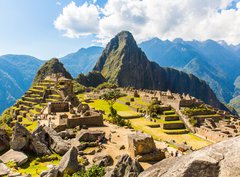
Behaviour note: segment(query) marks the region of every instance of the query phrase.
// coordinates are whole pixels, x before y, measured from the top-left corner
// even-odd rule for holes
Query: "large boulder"
[[[7,150],[9,147],[9,138],[6,131],[5,130],[1,130],[0,128],[0,152]]]
[[[73,130],[69,129],[62,131],[58,133],[59,136],[64,139],[71,139],[76,137],[76,136]]]
[[[136,134],[132,134],[128,135],[128,139],[129,149],[131,156],[138,159],[138,161],[146,162],[147,161],[159,161],[165,158],[165,154],[156,148],[156,146],[152,136],[145,133],[137,132]]]
[[[105,136],[105,132],[101,131],[93,131],[87,130],[83,130],[81,131],[77,134],[76,139],[77,140],[80,142],[96,142],[98,140],[102,140]]]
[[[4,176],[9,174],[11,170],[4,164],[2,163],[0,163],[0,176]]]
[[[63,156],[59,164],[58,169],[61,174],[66,174],[70,175],[80,170],[81,168],[81,167],[78,162],[78,152],[76,148],[77,147],[71,147],[67,153]]]
[[[10,142],[11,146],[12,149],[18,151],[32,151],[38,155],[50,155],[51,153],[51,152],[48,148],[46,143],[45,145],[43,141],[42,143],[41,140],[37,134],[38,131],[35,131],[33,134],[29,132],[26,128],[17,122],[15,125],[12,141]]]
[[[0,155],[0,160],[4,163],[6,164],[7,163],[11,161],[15,162],[18,165],[16,166],[20,166],[28,161],[28,156],[22,152],[18,151],[15,151],[11,149],[5,153],[1,156]]]
[[[143,169],[139,163],[138,161],[132,159],[129,155],[126,154],[121,156],[118,162],[112,171],[108,172],[107,171],[106,177],[137,177],[143,170]]]
[[[29,141],[31,135],[29,131],[23,126],[20,123],[16,122],[15,124],[14,131],[11,142],[10,143],[12,149],[18,151],[25,149],[28,149]]]
[[[102,166],[100,167],[112,166],[114,162],[112,157],[109,155],[97,155],[93,158],[92,162],[93,161],[95,165]]]
[[[237,138],[232,138],[212,145],[191,153],[187,155],[176,158],[172,158],[166,159],[154,165],[142,173],[141,173],[139,177],[154,177],[158,176],[165,177],[185,177],[189,176],[194,177],[204,176],[205,177],[235,177],[240,176],[240,137],[235,137]]]
[[[58,168],[54,166],[52,166],[49,170],[43,171],[41,172],[39,176],[42,177],[59,177],[60,175]]]
[[[35,132],[34,134],[38,136],[39,140],[45,144],[46,144],[52,148],[56,153],[60,155],[64,155],[69,149],[69,147],[67,143],[61,138],[55,130],[49,127],[45,126],[40,126]]]

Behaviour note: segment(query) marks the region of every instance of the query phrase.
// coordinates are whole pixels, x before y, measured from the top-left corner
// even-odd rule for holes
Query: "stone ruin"
[[[65,129],[74,128],[78,126],[82,127],[83,126],[103,126],[103,119],[102,112],[90,108],[88,104],[84,104],[80,103],[77,107],[73,107],[73,105],[69,102],[55,102],[53,103],[48,103],[48,106],[42,111],[43,113],[39,116],[40,118],[39,122],[44,125],[52,127],[54,129],[59,132],[65,130]]]
[[[165,158],[165,154],[158,149],[157,149],[154,141],[151,135],[145,134],[146,133],[137,132],[136,134],[132,134],[128,136],[129,150],[132,157],[138,159],[138,161],[143,162],[155,161],[159,161]]]

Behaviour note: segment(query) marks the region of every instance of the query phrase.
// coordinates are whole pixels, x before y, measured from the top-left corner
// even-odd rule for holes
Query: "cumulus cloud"
[[[99,11],[97,7],[93,4],[84,3],[83,5],[78,7],[75,3],[76,2],[72,2],[62,9],[64,10],[63,11],[58,18],[54,21],[54,25],[56,29],[63,31],[64,31],[64,35],[71,38],[77,38],[80,36],[84,36],[95,33],[98,33],[99,29]]]
[[[69,37],[78,37],[82,35],[96,34],[98,40],[105,43],[117,33],[123,30],[128,30],[132,32],[138,42],[154,37],[158,37],[162,39],[169,39],[171,40],[180,37],[186,40],[196,39],[201,40],[211,39],[218,40],[224,40],[230,43],[236,44],[240,42],[240,32],[239,28],[240,24],[240,2],[237,2],[235,9],[229,7],[234,0],[173,0],[169,1],[163,0],[108,0],[104,7],[100,9],[95,3],[89,4],[86,3],[81,6],[78,6],[73,2],[64,8],[62,13],[55,22],[55,27],[60,30],[63,30],[65,35]]]

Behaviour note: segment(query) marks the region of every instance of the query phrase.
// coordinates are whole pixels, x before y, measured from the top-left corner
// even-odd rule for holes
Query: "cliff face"
[[[69,78],[67,79],[72,79],[72,77],[70,73],[66,70],[61,62],[59,62],[59,60],[55,58],[52,59],[48,61],[42,66],[41,67],[38,71],[34,79],[33,83],[37,83],[42,80],[47,76],[51,74],[58,73],[62,73],[64,77]]]
[[[195,76],[191,74],[187,74],[183,72],[170,68],[165,68],[160,66],[154,62],[150,62],[147,58],[145,54],[137,45],[131,33],[124,30],[114,37],[108,44],[104,50],[102,54],[94,68],[95,71],[100,71],[105,78],[109,81],[117,84],[122,87],[132,86],[136,88],[153,89],[166,91],[167,90],[171,90],[172,92],[183,93],[187,93],[198,98],[211,105],[223,109],[227,108],[218,100],[213,92],[206,82],[199,79]]]

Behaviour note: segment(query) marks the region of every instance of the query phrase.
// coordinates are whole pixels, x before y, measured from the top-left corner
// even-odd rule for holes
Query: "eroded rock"
[[[0,155],[0,160],[4,163],[6,164],[7,163],[11,161],[15,162],[18,165],[16,166],[20,166],[28,161],[28,156],[22,152],[18,151],[15,151],[11,149],[5,153],[1,156]]]
[[[5,130],[1,130],[0,128],[0,152],[4,151],[8,149],[9,149],[9,138],[6,131]]]
[[[59,164],[58,169],[61,174],[68,174],[70,175],[80,170],[81,168],[81,166],[79,165],[77,157],[78,157],[78,152],[76,148],[77,147],[71,147],[67,153],[63,156]]]
[[[106,173],[108,174],[104,175],[107,177],[137,177],[143,170],[143,169],[139,163],[138,161],[132,159],[129,155],[126,154],[121,156],[118,162],[112,171]]]
[[[76,139],[80,142],[92,142],[101,141],[105,136],[105,132],[101,131],[93,131],[87,130],[83,130],[81,131],[77,134]]]
[[[153,177],[157,176],[166,177],[188,177],[186,176],[197,177],[201,176],[208,177],[230,177],[234,176],[235,177],[240,176],[240,166],[239,168],[240,160],[240,137],[236,137],[204,148],[200,150],[191,153],[177,158],[172,158],[166,159],[154,165],[142,173],[141,173],[139,177]]]
[[[93,160],[94,164],[102,167],[111,166],[112,166],[114,161],[113,162],[113,158],[109,155],[98,155],[94,157]]]

